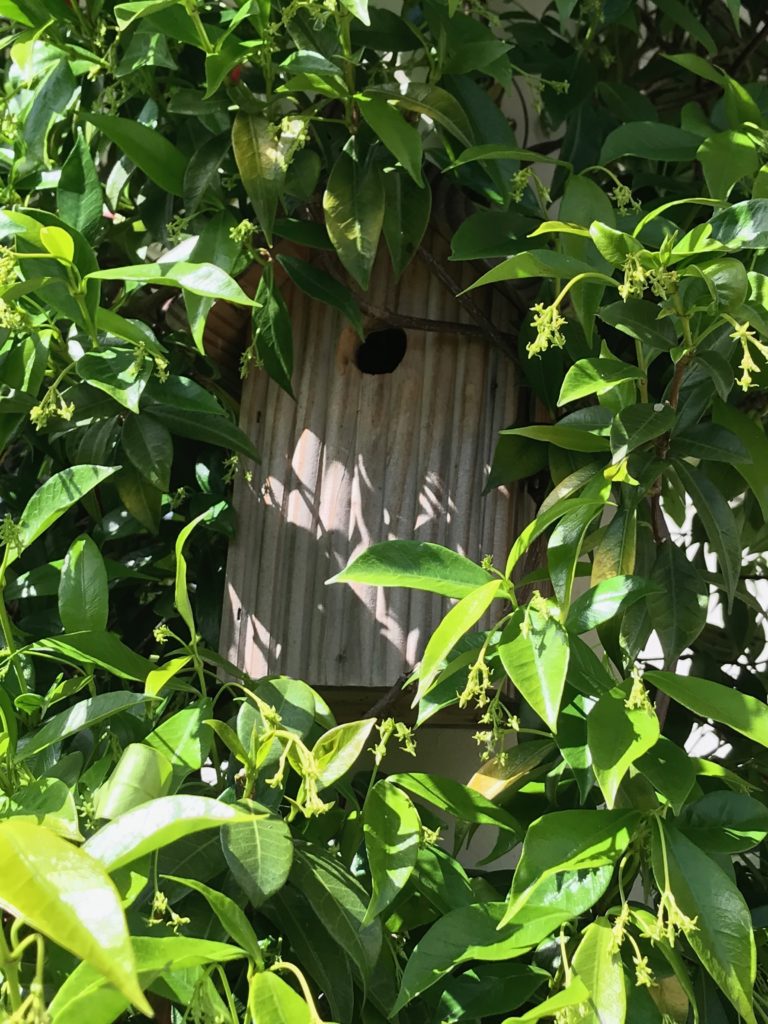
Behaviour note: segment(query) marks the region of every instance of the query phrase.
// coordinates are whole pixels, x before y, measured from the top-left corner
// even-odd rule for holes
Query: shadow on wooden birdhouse
[[[397,281],[385,253],[379,253],[369,293],[362,300],[366,328],[361,339],[336,310],[307,296],[288,280],[280,288],[292,320],[294,347],[293,399],[262,370],[252,370],[243,386],[240,424],[261,454],[261,462],[239,475],[234,497],[238,520],[237,535],[229,550],[221,653],[252,677],[278,673],[303,678],[318,688],[344,689],[348,704],[356,691],[362,713],[377,699],[369,688],[388,689],[418,662],[429,636],[448,607],[444,600],[424,592],[342,585],[327,586],[325,582],[368,546],[391,538],[436,542],[479,560],[489,554],[501,566],[522,519],[522,499],[502,488],[482,495],[498,431],[517,419],[516,365],[503,349],[502,332],[513,325],[517,314],[505,298],[487,289],[472,294],[471,311],[454,294],[477,278],[477,270],[448,263],[448,245],[437,232],[429,232],[418,255]],[[208,334],[233,329],[213,321]]]

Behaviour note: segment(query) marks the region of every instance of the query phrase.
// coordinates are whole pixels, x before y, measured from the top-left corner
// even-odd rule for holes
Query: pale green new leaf
[[[627,693],[619,688],[615,688],[603,695],[589,713],[587,720],[588,745],[592,756],[592,767],[609,809],[614,807],[618,790],[622,780],[633,764],[654,746],[660,735],[659,721],[652,707],[626,707]]]
[[[454,551],[436,544],[416,541],[388,541],[370,547],[350,562],[343,570],[327,581],[327,583],[360,583],[372,586],[396,586],[428,591],[444,596],[459,599],[492,580],[491,574]]]
[[[30,926],[99,971],[131,1002],[147,1015],[151,1015],[151,1010],[140,988],[134,956],[118,892],[103,866],[82,850],[74,846],[42,826],[20,821],[0,821],[0,903],[8,913],[21,918]]]
[[[114,870],[183,837],[208,829],[250,820],[254,815],[237,807],[208,797],[187,795],[161,797],[124,813],[101,828],[89,838],[84,847],[87,853],[100,862],[110,871]]]
[[[344,776],[362,753],[369,736],[376,722],[376,718],[369,718],[364,720],[335,726],[318,739],[312,750],[318,772],[317,781],[320,788],[329,786]]]
[[[558,620],[530,606],[526,613],[527,623],[524,632],[519,621],[511,622],[503,631],[498,650],[503,665],[512,682],[523,698],[550,728],[555,731],[566,678],[569,658],[569,642],[566,630]]]

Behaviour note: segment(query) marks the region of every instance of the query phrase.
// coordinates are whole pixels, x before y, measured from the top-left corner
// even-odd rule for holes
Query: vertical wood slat
[[[500,565],[521,524],[518,497],[501,488],[481,497],[498,431],[516,419],[517,385],[514,364],[480,337],[409,331],[405,359],[391,375],[364,375],[338,344],[346,325],[336,312],[311,300],[288,283],[283,292],[293,321],[295,354],[295,403],[261,372],[252,372],[242,389],[241,426],[261,452],[261,464],[248,466],[253,478],[240,475],[234,491],[239,530],[230,548],[221,641],[222,653],[253,677],[277,672],[304,678],[314,686],[388,686],[415,664],[448,602],[420,591],[386,590],[357,586],[325,586],[325,581],[371,544],[388,539],[416,539],[444,544],[477,560],[490,553]],[[425,264],[415,260],[398,283],[393,280],[386,257],[381,257],[373,275],[370,302],[400,315],[470,323],[465,311]],[[503,331],[514,311],[489,290],[477,293],[477,302]],[[447,257],[436,234],[426,242],[439,259]],[[471,284],[471,271],[457,271],[459,285]]]

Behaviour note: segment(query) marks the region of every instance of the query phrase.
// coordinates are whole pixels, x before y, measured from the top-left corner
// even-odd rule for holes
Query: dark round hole
[[[403,329],[394,327],[385,327],[370,332],[356,351],[355,359],[358,369],[363,373],[375,375],[392,373],[399,365],[405,356],[407,345],[406,333]]]

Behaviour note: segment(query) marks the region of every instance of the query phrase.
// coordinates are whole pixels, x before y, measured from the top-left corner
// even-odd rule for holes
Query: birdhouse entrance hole
[[[401,363],[406,353],[407,347],[407,336],[403,328],[387,326],[370,331],[365,337],[355,354],[355,362],[359,370],[365,374],[376,375],[392,373]]]

